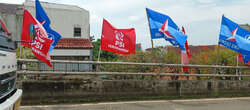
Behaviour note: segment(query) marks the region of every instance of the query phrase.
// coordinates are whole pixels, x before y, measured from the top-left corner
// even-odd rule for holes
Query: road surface
[[[19,110],[250,110],[250,97],[247,97],[243,98],[228,98],[208,99],[203,99],[183,100],[168,100],[148,101],[141,101],[121,102],[99,103],[84,104],[64,105],[58,105],[38,106],[21,106]]]

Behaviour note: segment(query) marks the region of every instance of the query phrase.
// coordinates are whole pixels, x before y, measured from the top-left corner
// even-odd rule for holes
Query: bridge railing
[[[220,77],[220,79],[226,79],[242,77],[250,77],[250,66],[232,66],[210,65],[196,65],[188,64],[190,65],[175,64],[153,63],[146,63],[124,62],[109,62],[87,61],[79,61],[57,60],[52,60],[53,68],[48,68],[46,65],[39,61],[34,59],[18,59],[19,70],[18,72],[19,74],[40,75],[103,75],[125,75],[134,76],[138,75],[147,76],[167,76],[176,77],[181,76],[195,77],[199,79],[205,79],[213,77]],[[182,67],[189,67],[189,72],[183,72]]]

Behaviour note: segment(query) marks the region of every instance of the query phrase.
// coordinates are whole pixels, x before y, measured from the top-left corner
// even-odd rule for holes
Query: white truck
[[[11,40],[7,34],[8,34],[6,28],[5,29],[2,27],[5,27],[2,21],[0,16],[0,22],[1,20],[0,27],[0,110],[17,110],[20,105],[21,102],[22,90],[16,88],[16,83],[17,75],[16,73],[17,69],[16,50],[17,46],[15,42]]]

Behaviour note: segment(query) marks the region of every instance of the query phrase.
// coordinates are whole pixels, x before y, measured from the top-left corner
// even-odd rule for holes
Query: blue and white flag
[[[245,63],[249,61],[250,61],[250,37],[250,33],[246,30],[240,27],[240,26],[229,19],[223,16],[222,15],[222,20],[219,39],[219,44],[223,45],[228,48],[237,52],[243,54],[244,61]]]
[[[250,55],[246,55],[242,54],[242,56],[244,63],[249,63],[250,61]]]
[[[242,52],[240,53],[242,54],[244,63],[246,63],[250,62],[250,32],[245,31],[247,30],[241,30],[243,31],[243,35],[242,33],[238,33],[242,35],[236,35],[235,38],[236,39],[236,43]],[[240,29],[239,32],[241,31]]]
[[[59,40],[60,40],[61,36],[61,35],[52,29],[50,28],[50,24],[51,22],[49,18],[44,10],[41,5],[39,1],[40,0],[36,0],[35,2],[36,6],[36,19],[42,24],[45,29],[47,33],[49,38],[53,40],[53,44],[52,42],[49,52],[51,52],[54,48]]]
[[[247,51],[247,53],[244,53],[250,55],[250,32],[246,33],[248,32],[244,33],[241,37],[241,35],[236,35],[235,40],[236,38],[236,42],[240,49],[243,50]]]
[[[147,13],[149,22],[150,32],[151,30],[151,35],[152,39],[164,38],[165,40],[170,42],[171,44],[175,46],[179,46],[182,50],[185,50],[185,43],[187,39],[187,37],[179,28],[173,21],[169,16],[165,15],[147,8],[146,9]]]

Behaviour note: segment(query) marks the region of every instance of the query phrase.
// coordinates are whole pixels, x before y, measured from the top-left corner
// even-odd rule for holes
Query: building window
[[[75,27],[74,30],[74,37],[81,37],[81,28],[79,27]]]

